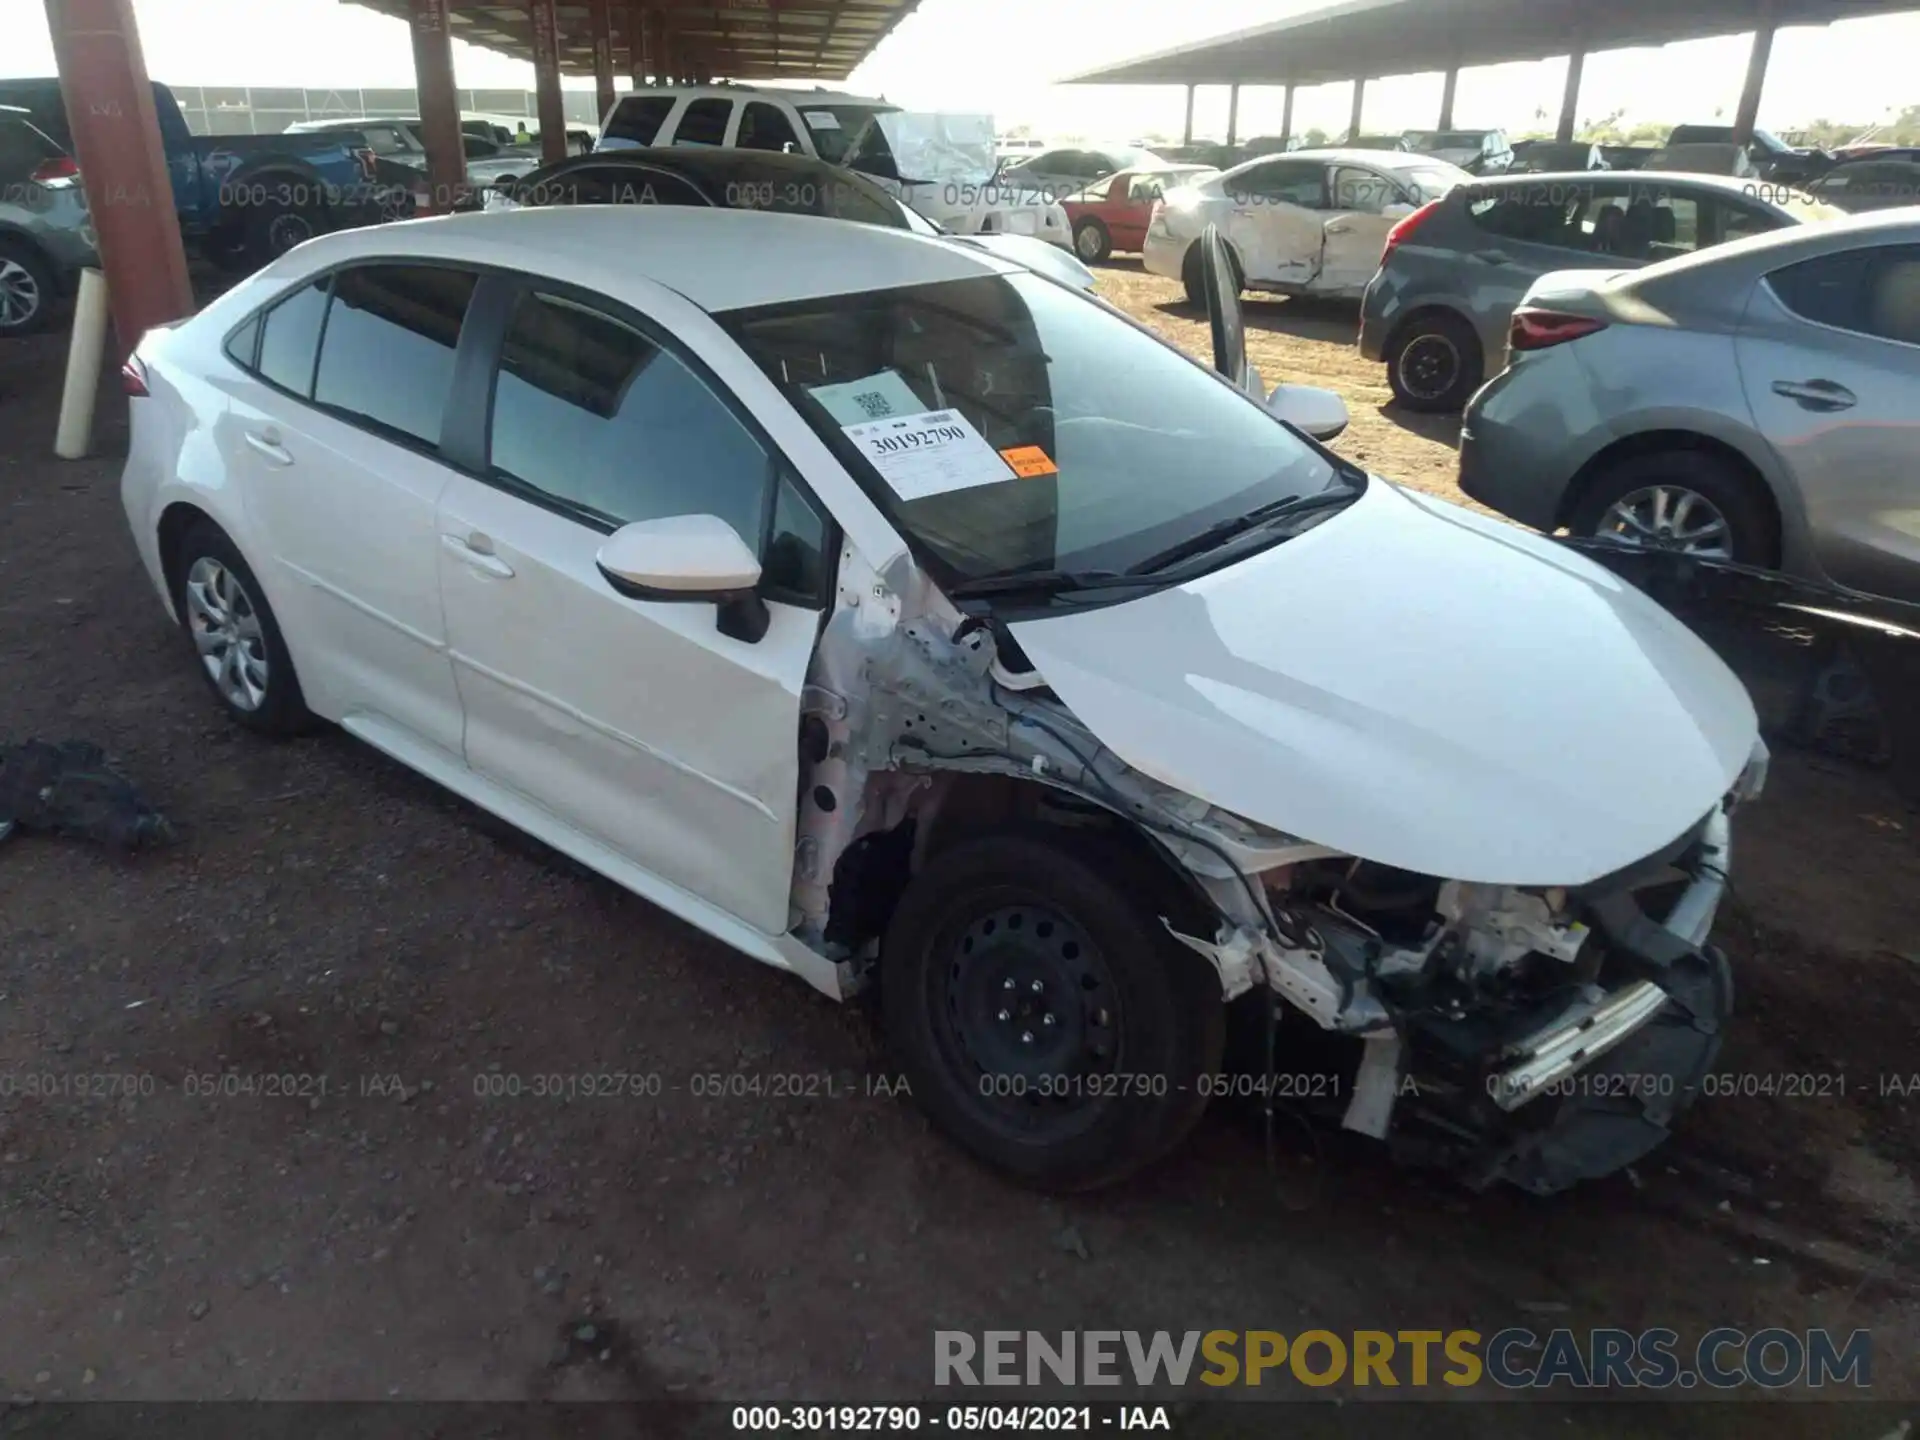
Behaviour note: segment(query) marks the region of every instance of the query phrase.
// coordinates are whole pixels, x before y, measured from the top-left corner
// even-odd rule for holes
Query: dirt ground
[[[930,1396],[934,1328],[1552,1328],[1871,1327],[1876,1398],[1919,1401],[1915,1173],[1920,1160],[1920,859],[1913,814],[1871,773],[1788,753],[1737,833],[1737,893],[1717,933],[1734,957],[1741,1012],[1719,1068],[1733,1091],[1788,1074],[1813,1094],[1705,1097],[1670,1146],[1636,1171],[1545,1202],[1397,1171],[1365,1143],[1289,1121],[1267,1147],[1240,1117],[1215,1112],[1175,1160],[1114,1191],[1061,1203],[1003,1184],[934,1135],[908,1100],[876,1093],[887,1072],[871,1019],[728,951],[611,884],[572,869],[340,733],[269,745],[223,722],[140,573],[118,505],[125,402],[104,396],[99,459],[63,465],[49,457],[63,345],[56,337],[0,344],[0,738],[84,736],[104,744],[176,822],[179,844],[133,861],[38,838],[0,845],[0,1399],[904,1399]],[[1355,414],[1340,450],[1391,478],[1452,497],[1447,427],[1395,418],[1381,374],[1353,353],[1351,310],[1252,301],[1252,355],[1266,377],[1336,386]],[[1721,1433],[1879,1437],[1900,1414],[1867,1406],[1682,1407]],[[1168,285],[1122,262],[1105,272],[1107,292],[1180,344],[1204,345],[1204,328]],[[1522,1434],[1516,1407],[1432,1402],[1410,1428],[1430,1435]],[[1551,1417],[1556,1435],[1681,1433],[1682,1417],[1615,1406]],[[660,1094],[613,1099],[533,1098],[535,1076],[659,1075]],[[711,1098],[696,1076],[809,1076],[807,1099]]]

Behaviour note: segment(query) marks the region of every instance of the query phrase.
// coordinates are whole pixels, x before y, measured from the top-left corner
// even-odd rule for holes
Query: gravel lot
[[[933,1328],[1415,1328],[1871,1326],[1878,1398],[1914,1401],[1920,1250],[1913,1239],[1920,1100],[1883,1090],[1920,1070],[1920,859],[1913,815],[1871,774],[1789,754],[1738,835],[1738,899],[1722,916],[1743,1012],[1721,1063],[1726,1073],[1839,1075],[1818,1096],[1703,1099],[1674,1143],[1640,1170],[1544,1203],[1396,1171],[1363,1142],[1285,1122],[1268,1149],[1240,1116],[1215,1112],[1177,1159],[1120,1190],[1060,1204],[1002,1184],[932,1134],[909,1101],[879,1093],[887,1074],[870,1020],[726,950],[605,881],[582,874],[339,733],[273,746],[224,723],[141,575],[118,508],[125,402],[104,396],[100,459],[49,460],[63,341],[0,343],[0,738],[82,736],[104,744],[178,824],[180,844],[134,862],[35,838],[0,851],[0,1400],[677,1398],[863,1400],[929,1394]],[[1355,413],[1341,450],[1396,479],[1452,496],[1447,427],[1395,419],[1381,373],[1353,353],[1351,310],[1251,301],[1252,355],[1266,377],[1339,387]],[[1855,1409],[1686,1407],[1699,1433],[1881,1437],[1899,1415]],[[1110,294],[1176,342],[1203,346],[1205,328],[1168,285],[1122,261],[1105,272]],[[659,1075],[661,1094],[612,1100],[487,1096],[512,1080],[608,1072]],[[1428,1435],[1522,1434],[1515,1407],[1433,1403],[1406,1424]],[[1649,1433],[1631,1406],[1524,1418],[1555,1435]],[[805,1099],[699,1097],[695,1076],[804,1076]],[[243,1092],[280,1075],[302,1077],[293,1096]]]

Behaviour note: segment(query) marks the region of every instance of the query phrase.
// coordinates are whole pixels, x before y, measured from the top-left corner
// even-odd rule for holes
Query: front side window
[[[691,102],[681,116],[671,143],[676,146],[718,147],[724,145],[727,125],[731,115],[733,102],[723,99],[702,99]]]
[[[313,397],[316,403],[341,416],[398,440],[438,446],[443,414],[453,382],[455,354],[462,322],[476,284],[475,274],[447,267],[377,263],[345,270],[334,276],[332,299],[327,315]]]
[[[1036,275],[981,277],[806,301],[717,317],[844,462],[945,583],[1047,569],[1129,569],[1271,501],[1356,489],[1354,478],[1243,394],[1129,322]]]
[[[318,344],[328,301],[328,279],[324,277],[280,301],[264,315],[256,369],[261,377],[283,390],[302,398],[311,398]]]
[[[605,531],[636,521],[708,513],[727,521],[756,554],[760,553],[764,510],[775,467],[765,447],[700,376],[637,329],[601,311],[559,296],[529,292],[518,301],[495,380],[490,465],[495,480]]]

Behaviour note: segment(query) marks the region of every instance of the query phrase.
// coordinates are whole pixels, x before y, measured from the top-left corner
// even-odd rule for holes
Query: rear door
[[[478,350],[486,373],[463,389],[471,470],[447,485],[438,510],[439,581],[464,714],[467,764],[632,862],[771,935],[788,929],[798,777],[799,697],[819,627],[829,545],[823,515],[755,424],[705,367],[642,315],[596,296],[505,276],[490,282],[478,305],[496,337]],[[761,557],[769,626],[756,641],[723,634],[715,603],[641,601],[616,592],[596,567],[598,550],[621,524],[685,514],[719,515]]]
[[[1314,285],[1333,293],[1356,293],[1363,289],[1378,269],[1387,233],[1397,221],[1382,213],[1390,204],[1410,204],[1410,197],[1390,176],[1367,167],[1345,164],[1332,167],[1331,204],[1324,226],[1325,238],[1321,272]]]
[[[477,276],[459,267],[411,263],[352,266],[295,292],[266,313],[259,327],[252,382],[237,386],[216,438],[269,554],[251,557],[289,637],[310,702],[330,718],[378,717],[457,757],[463,725],[438,594],[436,508],[452,472],[438,450],[451,392],[457,341]]]
[[[1280,159],[1264,162],[1225,180],[1223,189],[1231,207],[1223,228],[1245,268],[1247,283],[1254,285],[1306,285],[1319,273],[1327,207],[1327,166],[1317,161]]]
[[[1742,380],[1757,425],[1791,469],[1800,493],[1816,558],[1829,576],[1852,589],[1920,602],[1920,365],[1920,246],[1877,246],[1839,252],[1776,271],[1757,286],[1737,341]]]

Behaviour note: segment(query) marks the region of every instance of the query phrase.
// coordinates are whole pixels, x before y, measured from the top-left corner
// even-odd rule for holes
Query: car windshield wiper
[[[964,581],[947,588],[947,594],[953,599],[976,598],[1018,593],[1056,594],[1069,591],[1127,587],[1137,588],[1154,583],[1154,577],[1108,570],[1079,571],[1047,569],[1008,572]]]
[[[1279,521],[1293,518],[1354,499],[1354,491],[1328,490],[1308,496],[1290,496],[1264,504],[1242,514],[1219,521],[1199,533],[1148,557],[1131,568],[1127,574],[1137,577],[1164,570],[1179,563],[1211,552],[1233,538]]]

